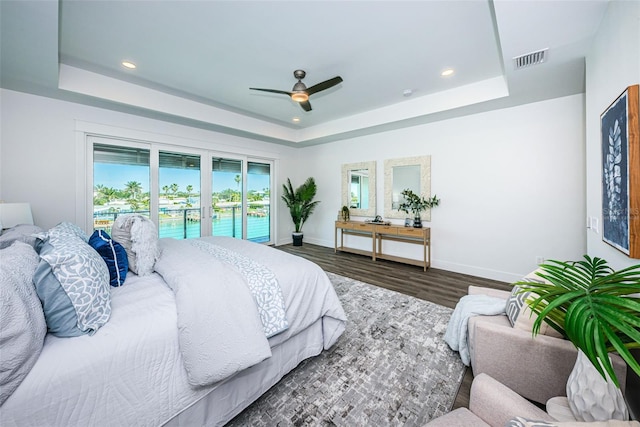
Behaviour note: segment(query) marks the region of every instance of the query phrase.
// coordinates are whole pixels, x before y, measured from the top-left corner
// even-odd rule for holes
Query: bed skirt
[[[320,354],[323,349],[322,319],[319,319],[309,327],[282,343],[272,348],[272,357],[258,364],[239,373],[218,385],[202,398],[162,425],[169,427],[188,426],[221,426],[227,423],[256,400],[283,377],[306,359]]]

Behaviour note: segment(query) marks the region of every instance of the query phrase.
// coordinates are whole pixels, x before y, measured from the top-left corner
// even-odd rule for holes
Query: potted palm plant
[[[302,230],[303,225],[314,210],[319,201],[313,201],[317,191],[316,183],[313,177],[310,177],[294,191],[294,189],[289,178],[287,180],[287,184],[283,184],[283,192],[282,199],[289,209],[291,217],[293,221],[295,230],[292,234],[294,246],[302,246],[303,235]]]
[[[631,369],[640,376],[640,365],[631,354],[630,349],[640,348],[640,265],[632,266],[615,272],[605,260],[585,255],[584,260],[573,262],[564,262],[551,260],[541,264],[536,274],[546,282],[521,282],[515,283],[525,292],[533,293],[526,300],[532,311],[538,314],[533,327],[533,336],[537,335],[543,320],[574,344],[579,351],[576,365],[567,385],[567,394],[572,412],[586,421],[589,415],[584,413],[585,409],[573,401],[571,393],[580,393],[571,381],[581,360],[599,373],[594,375],[602,381],[609,377],[617,396],[612,398],[624,407],[620,410],[626,413],[626,407],[619,389],[619,383],[608,353],[617,352]]]
[[[432,198],[427,199],[416,194],[411,189],[406,189],[401,192],[401,194],[404,198],[402,203],[399,203],[398,210],[407,213],[411,212],[414,216],[413,225],[416,228],[422,228],[421,216],[421,212],[425,210],[439,205],[440,201],[435,194]]]

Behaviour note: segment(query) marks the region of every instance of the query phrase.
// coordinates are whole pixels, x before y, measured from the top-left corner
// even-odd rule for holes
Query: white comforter
[[[140,277],[130,273],[124,286],[112,289],[112,315],[110,321],[93,336],[86,335],[73,338],[58,338],[47,335],[40,358],[23,382],[0,408],[0,426],[121,426],[125,425],[154,426],[161,425],[197,401],[226,380],[208,387],[191,387],[179,348],[176,306],[173,293],[158,274]],[[287,330],[269,339],[269,345],[273,348],[322,318],[324,347],[329,348],[344,331],[345,316],[334,290],[325,273],[316,265],[278,250],[230,238],[209,238],[217,244],[242,253],[269,266],[278,278],[283,294],[289,326]]]

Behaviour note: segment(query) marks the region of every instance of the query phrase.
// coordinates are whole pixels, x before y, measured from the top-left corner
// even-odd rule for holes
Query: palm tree
[[[142,186],[140,182],[134,181],[130,181],[125,184],[125,186],[126,192],[132,197],[130,198],[137,200],[142,190]]]
[[[187,193],[186,196],[187,201],[186,206],[187,208],[191,208],[193,206],[190,201],[190,194],[193,189],[193,186],[191,185],[187,185],[186,188]]]
[[[165,198],[168,198],[169,187],[168,185],[164,185],[162,188],[163,192],[164,190]]]

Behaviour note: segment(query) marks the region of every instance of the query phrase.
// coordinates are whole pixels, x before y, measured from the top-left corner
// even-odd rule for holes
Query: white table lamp
[[[33,225],[33,218],[30,203],[0,203],[0,229],[5,229],[13,227],[19,224],[28,224]]]

